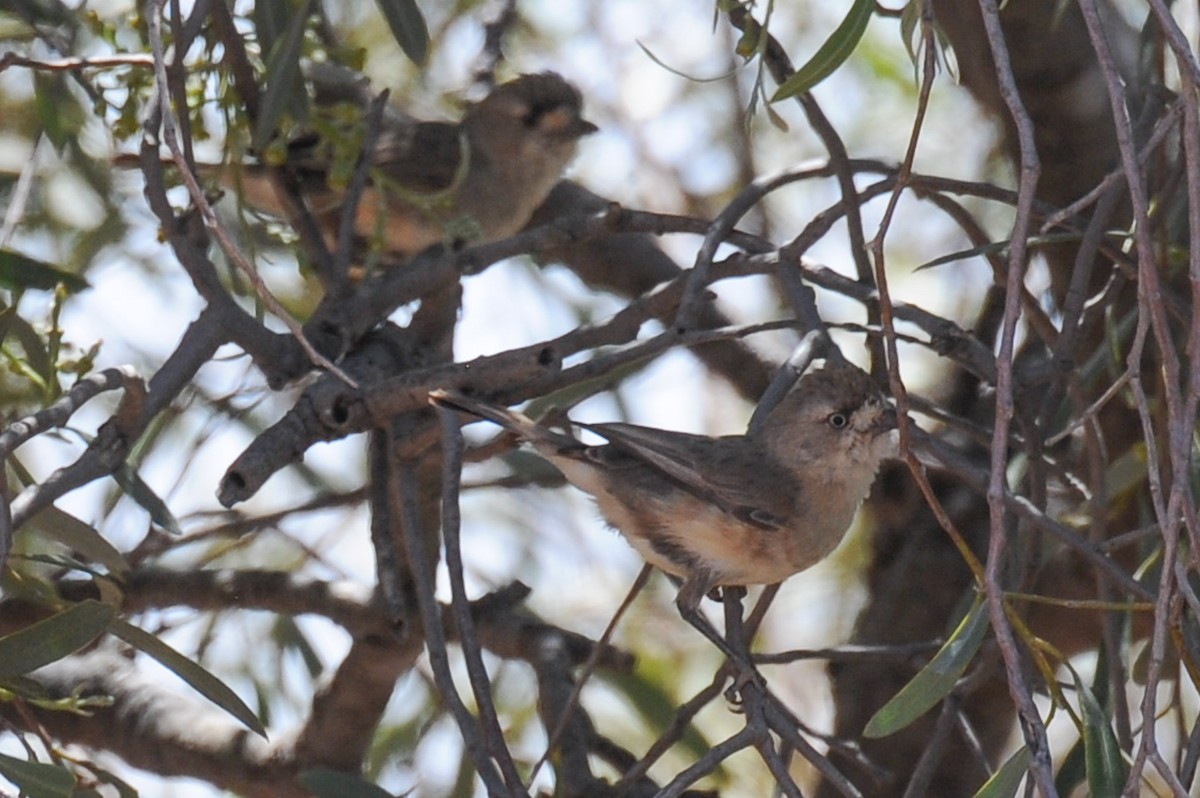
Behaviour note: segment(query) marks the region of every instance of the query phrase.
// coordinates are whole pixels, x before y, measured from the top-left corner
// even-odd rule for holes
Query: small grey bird
[[[431,402],[490,420],[516,433],[562,471],[569,481],[594,497],[603,515],[649,563],[684,580],[676,601],[682,615],[728,654],[732,652],[697,610],[701,599],[716,586],[776,583],[819,562],[838,545],[871,487],[881,462],[897,455],[896,415],[894,408],[863,370],[840,362],[805,374],[752,434],[714,437],[662,430],[623,423],[577,424],[608,442],[588,446],[568,432],[549,429],[516,412],[447,391],[432,392]]]

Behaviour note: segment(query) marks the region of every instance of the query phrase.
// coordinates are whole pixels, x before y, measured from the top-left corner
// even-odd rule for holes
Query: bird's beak
[[[598,131],[599,129],[596,125],[584,119],[580,118],[575,123],[572,132],[580,137],[592,134]]]
[[[883,434],[896,429],[898,425],[897,413],[894,406],[888,403],[872,425],[876,435]]]

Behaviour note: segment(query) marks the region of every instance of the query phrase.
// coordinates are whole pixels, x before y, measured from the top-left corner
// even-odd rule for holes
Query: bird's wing
[[[410,121],[406,124],[385,124],[380,131],[371,159],[377,176],[382,175],[392,189],[417,195],[434,195],[452,188],[463,176],[460,171],[463,165],[466,142],[460,137],[460,127],[451,123]],[[287,163],[306,183],[306,189],[318,191],[323,188],[330,166],[328,148],[320,135],[307,130],[288,141]]]
[[[463,177],[462,171],[469,165],[463,163],[468,150],[460,125],[442,122],[420,122],[404,128],[386,128],[381,131],[373,156],[374,166],[385,173],[401,190],[422,194],[433,194],[453,188]]]
[[[699,498],[716,506],[746,523],[767,530],[780,528],[786,524],[796,497],[794,490],[779,490],[781,482],[792,482],[788,474],[743,437],[716,438],[649,428],[629,424],[612,423],[581,426],[604,438],[617,450],[653,468]],[[747,481],[746,474],[754,474],[757,478]]]

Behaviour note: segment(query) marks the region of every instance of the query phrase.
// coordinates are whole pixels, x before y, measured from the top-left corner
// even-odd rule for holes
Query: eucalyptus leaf
[[[428,57],[429,34],[425,20],[415,0],[376,0],[377,5],[388,24],[396,41],[404,53],[414,64],[423,65]]]
[[[1075,683],[1079,698],[1082,717],[1082,738],[1084,746],[1087,780],[1091,795],[1096,796],[1120,795],[1128,774],[1128,770],[1108,716],[1089,687],[1075,674]]]
[[[1028,747],[1022,746],[1001,766],[975,794],[974,798],[1012,798],[1016,795],[1022,780],[1027,771],[1030,758]]]
[[[73,774],[61,766],[27,761],[0,753],[0,775],[16,786],[29,798],[72,798],[75,792],[76,780]]]
[[[875,0],[855,0],[844,19],[813,56],[780,86],[770,100],[775,102],[808,92],[831,74],[848,59],[864,35],[868,23],[876,8]]]
[[[141,478],[133,467],[126,463],[113,470],[112,477],[125,493],[150,514],[152,520],[170,534],[178,536],[183,534],[182,529],[166,502]]]
[[[150,656],[169,669],[209,700],[230,714],[260,736],[266,737],[266,730],[252,710],[226,685],[206,669],[182,654],[158,638],[122,620],[114,618],[109,626],[109,632],[140,651]]]
[[[885,737],[909,725],[934,706],[952,691],[978,650],[989,625],[986,604],[982,597],[978,597],[972,607],[951,636],[925,667],[872,717],[863,732],[865,736],[874,738]]]
[[[256,149],[262,151],[274,136],[280,121],[285,113],[290,111],[299,119],[306,115],[307,100],[302,79],[300,63],[306,29],[312,6],[312,0],[304,0],[289,22],[283,36],[274,43],[266,64],[265,89],[262,95],[252,143]]]
[[[15,290],[27,289],[44,290],[55,290],[60,283],[72,294],[88,288],[89,284],[86,280],[73,273],[10,249],[0,249],[0,286]]]
[[[649,727],[660,733],[667,731],[666,722],[674,716],[678,704],[672,692],[674,671],[664,662],[641,658],[637,670],[633,675],[614,672],[603,673],[602,679],[617,689],[637,711]],[[695,756],[701,756],[711,749],[713,743],[705,737],[701,729],[696,724],[690,724],[678,740],[682,747]],[[720,773],[726,771],[723,764],[716,772]]]
[[[80,554],[88,560],[102,565],[115,575],[121,575],[129,571],[129,565],[121,553],[93,527],[72,515],[54,506],[50,505],[31,519],[31,525],[45,537],[55,541]]]
[[[0,677],[6,678],[25,674],[64,658],[90,643],[103,633],[115,615],[114,607],[89,599],[23,629],[0,638]]]
[[[393,798],[392,794],[356,775],[326,768],[314,768],[300,773],[297,780],[317,798]]]

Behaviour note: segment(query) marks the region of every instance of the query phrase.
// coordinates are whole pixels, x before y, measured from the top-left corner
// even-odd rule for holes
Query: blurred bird
[[[480,243],[504,238],[520,231],[575,157],[579,139],[598,129],[582,117],[582,97],[576,88],[556,73],[545,72],[521,76],[492,90],[485,98],[467,107],[459,123],[417,120],[390,107],[384,116],[370,159],[370,181],[356,208],[355,233],[396,257],[406,259],[435,244]],[[331,247],[335,245],[348,182],[358,151],[336,171],[332,152],[345,149],[346,142],[307,132],[287,142],[281,153],[270,150],[270,160],[291,171]],[[364,80],[348,81],[344,69],[309,69],[319,108],[346,103],[355,117],[350,126],[333,124],[343,139],[360,140],[370,92]],[[275,215],[286,215],[268,168],[258,162],[219,167],[222,182],[237,191],[250,206]],[[136,165],[132,156],[117,159],[123,165]]]
[[[593,496],[606,520],[621,532],[647,562],[684,580],[676,601],[682,616],[732,658],[737,656],[698,611],[700,600],[716,586],[776,583],[819,562],[838,545],[872,485],[881,461],[897,455],[896,411],[865,372],[846,362],[806,373],[752,434],[714,437],[662,430],[622,423],[575,424],[608,441],[599,445],[585,444],[568,431],[547,428],[514,411],[443,390],[431,393],[431,402],[492,421],[514,432],[560,469],[570,482]]]

